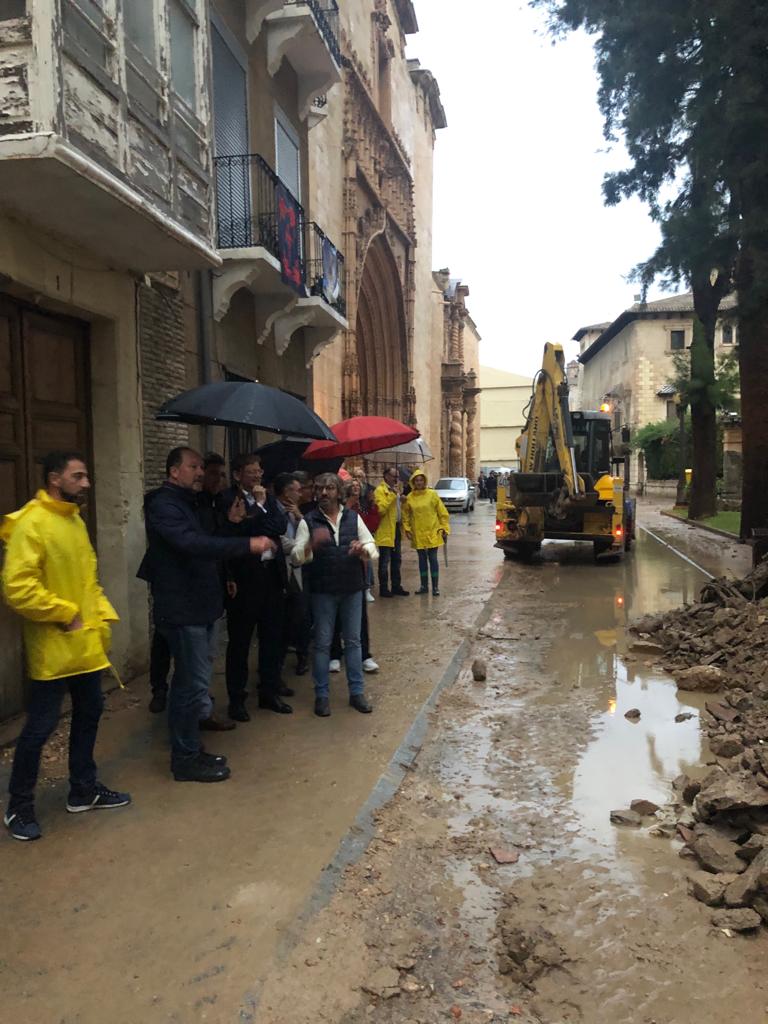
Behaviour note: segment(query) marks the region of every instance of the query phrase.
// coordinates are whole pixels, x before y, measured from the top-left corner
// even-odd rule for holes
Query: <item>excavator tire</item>
[[[599,560],[601,556],[611,548],[611,542],[593,541],[593,556],[596,563]]]
[[[521,560],[526,561],[530,561],[534,555],[538,553],[541,549],[541,541],[537,542],[523,542],[516,545],[516,553]]]

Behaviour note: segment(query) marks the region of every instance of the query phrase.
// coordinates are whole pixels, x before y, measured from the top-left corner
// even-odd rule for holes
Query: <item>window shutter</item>
[[[299,202],[301,202],[300,175],[300,152],[297,137],[287,129],[280,119],[276,119],[275,123],[276,139],[276,159],[278,176]]]
[[[215,151],[217,157],[243,158],[238,160],[220,160],[216,167],[216,184],[219,232],[219,244],[224,247],[239,247],[249,245],[251,199],[249,149],[247,112],[247,73],[213,24],[211,30]]]

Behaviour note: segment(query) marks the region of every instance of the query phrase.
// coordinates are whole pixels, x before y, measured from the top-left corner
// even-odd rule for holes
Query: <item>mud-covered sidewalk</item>
[[[638,831],[610,824],[610,811],[640,797],[665,804],[672,778],[707,761],[698,723],[701,698],[681,693],[651,662],[628,652],[624,626],[629,618],[689,601],[706,577],[643,530],[634,557],[619,565],[594,567],[588,550],[548,545],[543,562],[527,566],[508,564],[456,684],[442,696],[426,743],[396,797],[376,815],[375,836],[361,860],[347,868],[341,888],[322,911],[307,921],[301,940],[264,985],[253,1019],[264,1024],[391,1022],[430,1024],[448,1020],[607,1024],[681,1024],[724,1019],[756,1024],[768,1013],[768,991],[763,964],[768,948],[766,936],[737,937],[711,927],[711,911],[687,896],[690,862],[680,859],[680,842],[652,834],[652,818]],[[693,553],[721,573],[734,553],[726,547]],[[474,682],[469,664],[479,655],[488,661],[488,681]],[[623,717],[630,708],[641,711],[638,721]]]

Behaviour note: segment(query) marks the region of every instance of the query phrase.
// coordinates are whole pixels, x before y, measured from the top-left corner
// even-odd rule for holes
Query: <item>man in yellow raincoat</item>
[[[429,592],[428,581],[431,574],[432,591],[433,596],[439,596],[439,573],[438,550],[444,543],[450,531],[449,515],[442,501],[435,490],[428,487],[426,473],[421,469],[417,469],[410,477],[411,490],[404,502],[402,516],[404,533],[417,551],[421,584],[417,594],[425,594]]]
[[[112,791],[98,781],[93,752],[103,705],[100,676],[109,663],[110,623],[119,619],[98,582],[96,557],[79,510],[90,487],[86,465],[79,453],[53,452],[43,462],[44,489],[19,510],[5,517],[0,533],[7,546],[2,574],[2,591],[7,604],[23,617],[26,660],[31,681],[27,721],[17,742],[9,787],[10,799],[4,822],[13,838],[27,842],[42,836],[34,812],[34,794],[43,746],[58,723],[62,702],[68,691],[72,702],[69,748],[69,793],[66,808],[71,813],[125,806],[131,802],[129,794]]]
[[[380,516],[380,521],[374,537],[380,555],[378,572],[380,596],[384,598],[395,596],[408,596],[409,592],[402,587],[401,576],[401,502],[402,486],[399,481],[396,467],[390,466],[384,471],[382,483],[374,490],[373,499]]]

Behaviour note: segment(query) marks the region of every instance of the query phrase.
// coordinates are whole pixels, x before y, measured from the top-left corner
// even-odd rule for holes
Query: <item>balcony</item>
[[[282,267],[278,208],[281,182],[267,162],[258,154],[223,156],[215,159],[217,206],[217,240],[224,266],[214,277],[213,298],[215,319],[221,321],[227,315],[233,296],[244,287],[257,298],[264,328],[256,340],[261,345],[273,333],[277,355],[283,355],[297,331],[303,328],[308,365],[340,330],[346,329],[344,258],[319,226],[306,220],[302,205],[288,194],[298,213],[299,237],[300,289],[286,282]]]
[[[341,79],[342,58],[339,41],[339,12],[336,0],[248,0],[246,16],[246,29],[249,40],[252,44],[263,29],[267,34],[267,65],[270,74],[275,76],[285,58],[293,68],[298,78],[298,106],[301,119],[312,121],[313,105],[316,97],[324,94]]]
[[[62,17],[52,19],[45,4],[26,4],[27,15],[0,18],[0,65],[7,69],[0,95],[0,207],[20,219],[86,250],[108,266],[142,272],[220,265],[214,245],[206,98],[201,91],[197,113],[189,108],[171,89],[167,75],[153,68],[143,79],[151,98],[137,96],[138,73],[124,82],[123,75],[135,69],[125,38],[99,4],[82,0],[60,0]]]

